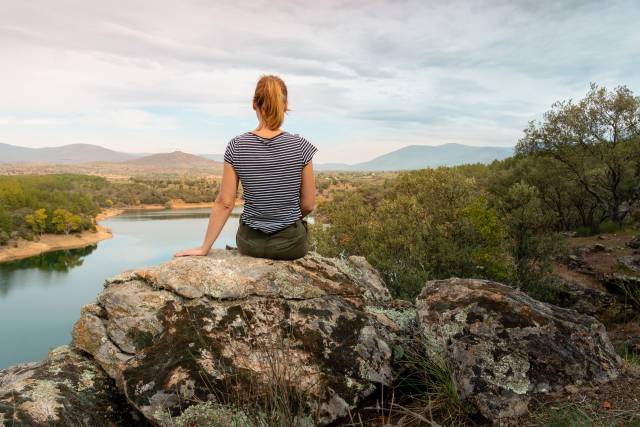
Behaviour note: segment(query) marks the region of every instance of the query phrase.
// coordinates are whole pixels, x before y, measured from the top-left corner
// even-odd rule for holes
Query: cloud
[[[592,80],[609,86],[625,84],[639,92],[640,38],[633,24],[640,18],[640,9],[634,0],[541,2],[497,0],[440,2],[435,0],[361,1],[271,1],[235,2],[188,0],[147,0],[131,1],[59,0],[54,5],[44,0],[0,3],[0,53],[5,59],[0,70],[0,141],[37,146],[84,141],[126,150],[134,144],[141,151],[180,149],[195,152],[221,152],[230,137],[256,124],[250,104],[254,84],[261,73],[279,73],[288,82],[292,111],[285,125],[316,142],[319,161],[344,161],[345,154],[357,161],[412,143],[434,144],[444,142],[501,145],[514,145],[529,119],[540,117],[554,100],[582,97]]]

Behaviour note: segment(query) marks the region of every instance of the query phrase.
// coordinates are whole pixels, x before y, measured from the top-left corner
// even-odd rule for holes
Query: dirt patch
[[[554,273],[562,279],[585,287],[602,291],[606,291],[601,282],[601,278],[616,273],[625,272],[618,259],[624,256],[631,256],[637,254],[637,250],[629,248],[626,244],[639,232],[636,230],[626,230],[621,232],[587,237],[576,237],[568,239],[568,245],[573,253],[579,253],[580,260],[587,268],[572,268],[564,263],[557,263],[554,267]]]
[[[49,234],[42,235],[38,241],[30,241],[22,239],[13,242],[9,242],[7,246],[0,247],[0,262],[10,261],[38,255],[42,253],[60,250],[75,249],[91,245],[103,240],[111,238],[112,234],[108,228],[101,226],[97,226],[97,232],[85,231],[81,233],[76,233],[67,235]]]
[[[512,424],[520,426],[562,425],[589,426],[640,426],[640,371],[636,369],[628,369],[625,373],[615,380],[606,384],[571,389],[569,394],[541,396],[532,403],[530,413]]]

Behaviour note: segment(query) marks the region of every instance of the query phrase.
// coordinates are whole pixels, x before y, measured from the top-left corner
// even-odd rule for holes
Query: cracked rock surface
[[[20,365],[0,371],[0,426],[36,425],[144,426],[148,424],[166,427],[177,425],[173,420],[198,411],[214,411],[217,418],[226,417],[226,409],[259,405],[277,387],[279,396],[288,395],[292,411],[308,415],[298,425],[337,425],[355,410],[369,404],[380,386],[393,386],[408,365],[402,361],[417,335],[425,342],[426,358],[447,363],[465,406],[495,424],[524,413],[533,394],[561,390],[570,385],[605,382],[618,376],[619,362],[602,324],[592,317],[537,301],[514,289],[491,281],[455,278],[428,282],[414,304],[393,300],[376,271],[361,256],[342,259],[325,258],[313,253],[294,261],[277,261],[240,256],[235,251],[215,250],[206,257],[177,258],[158,266],[128,271],[108,280],[95,302],[84,307],[72,333],[72,346],[53,350],[43,362]]]
[[[22,364],[0,371],[0,426],[100,426],[147,425],[142,419],[135,419],[124,399],[119,395],[114,382],[101,368],[84,355],[63,346],[50,351],[46,359],[41,362]]]
[[[593,317],[534,300],[522,292],[498,283],[482,280],[452,278],[428,282],[416,301],[418,329],[440,354],[433,357],[444,357],[450,367],[462,400],[472,405],[485,418],[494,422],[526,413],[531,394],[562,390],[567,385],[605,382],[617,377],[620,360],[610,342],[603,325]]]
[[[379,276],[362,258],[352,257],[346,260],[329,259],[312,254],[295,261],[277,261],[240,256],[234,252],[221,250],[204,257],[177,258],[157,267],[129,271],[109,280],[94,304],[85,307],[73,331],[73,347],[90,354],[117,383],[129,402],[154,423],[159,423],[165,414],[177,414],[193,403],[211,400],[232,401],[252,393],[259,395],[276,379],[301,397],[305,411],[315,414],[320,424],[327,424],[345,415],[380,385],[391,385],[394,379],[393,349],[407,323],[396,310],[384,311],[390,297]]]

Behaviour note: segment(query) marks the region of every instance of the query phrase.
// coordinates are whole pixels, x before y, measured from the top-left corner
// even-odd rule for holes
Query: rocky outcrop
[[[626,256],[622,256],[618,258],[619,264],[624,268],[633,273],[640,273],[640,255],[630,255]]]
[[[466,279],[450,279],[429,282],[417,299],[416,306],[418,328],[433,349],[434,357],[444,357],[452,372],[462,400],[474,406],[484,418],[494,421],[525,414],[531,396],[536,393],[562,390],[565,386],[609,381],[618,375],[619,359],[607,336],[603,325],[592,317],[537,301],[512,288],[490,281]]]
[[[129,271],[108,280],[95,302],[84,307],[72,333],[72,347],[56,349],[42,363],[21,365],[0,372],[0,425],[79,425],[106,426],[151,425],[167,427],[216,423],[223,426],[227,419],[244,426],[249,418],[261,417],[258,425],[279,425],[284,421],[268,417],[283,409],[300,426],[336,424],[377,396],[377,390],[398,384],[400,375],[411,374],[407,356],[417,348],[429,359],[444,360],[451,371],[462,399],[485,419],[496,421],[525,412],[530,396],[578,384],[607,381],[617,376],[618,361],[602,325],[590,316],[538,302],[509,287],[489,281],[454,279],[428,282],[415,304],[393,300],[377,273],[363,258],[331,259],[312,254],[295,261],[277,261],[240,256],[233,251],[220,250],[205,257],[177,258],[159,266]]]
[[[85,356],[64,346],[51,351],[44,361],[18,365],[5,370],[0,370],[0,426],[103,426],[146,425],[143,419],[136,419],[117,390],[114,382],[101,368]]]
[[[250,402],[257,403],[268,394],[274,383],[296,398],[292,400],[301,416],[311,416],[321,426],[344,416],[381,385],[389,386],[394,382],[393,352],[415,315],[411,309],[395,308],[379,276],[363,258],[353,257],[343,261],[311,255],[296,261],[275,261],[240,256],[230,251],[215,251],[208,257],[179,258],[157,267],[131,271],[109,280],[94,304],[85,307],[73,331],[73,346],[90,354],[118,384],[129,402],[154,423],[160,423],[167,414],[176,415],[193,403],[213,400],[240,404]]]
[[[626,301],[628,301],[636,307],[636,309],[640,308],[640,277],[624,274],[615,273],[613,274],[607,275],[602,278],[603,283],[606,289],[613,293],[618,295]]]
[[[571,309],[583,314],[589,315],[594,317],[608,326],[618,323],[623,323],[635,317],[637,309],[626,300],[618,295],[582,286],[582,285],[558,278],[555,289],[556,295],[556,304],[561,307]]]

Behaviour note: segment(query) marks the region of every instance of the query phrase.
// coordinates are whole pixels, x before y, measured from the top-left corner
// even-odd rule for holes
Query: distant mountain
[[[411,145],[377,157],[369,161],[355,164],[331,163],[315,165],[315,169],[321,171],[388,171],[417,169],[444,166],[453,166],[472,163],[489,163],[495,160],[500,160],[513,155],[513,147],[478,147],[459,144],[445,144],[436,146],[418,145]]]
[[[220,162],[208,159],[201,156],[186,153],[179,151],[175,151],[170,153],[162,153],[149,155],[124,162],[127,165],[134,165],[148,167],[166,168],[187,169],[191,168],[195,169],[202,168],[217,168],[221,166]]]
[[[223,162],[224,158],[224,154],[199,154],[199,156],[212,160]]]
[[[115,151],[100,146],[89,144],[73,144],[55,147],[37,148],[30,148],[0,143],[0,163],[38,163],[61,164],[75,164],[100,161],[103,162],[120,162],[132,159],[138,157],[137,155]]]

